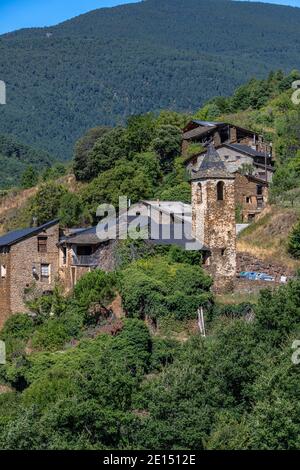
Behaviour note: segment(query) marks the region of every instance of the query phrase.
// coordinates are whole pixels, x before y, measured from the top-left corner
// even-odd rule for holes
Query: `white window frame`
[[[50,285],[51,279],[51,265],[48,263],[41,263],[41,271],[40,269],[41,281],[44,282],[48,282]],[[44,269],[47,268],[47,274],[43,274],[46,272],[42,270]]]

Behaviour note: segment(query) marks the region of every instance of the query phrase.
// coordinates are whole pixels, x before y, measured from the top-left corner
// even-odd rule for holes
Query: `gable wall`
[[[24,290],[32,288],[38,293],[51,290],[54,288],[56,280],[58,276],[58,264],[59,260],[57,244],[59,240],[59,227],[58,224],[47,230],[16,244],[11,247],[10,258],[9,296],[10,306],[9,314],[22,313],[27,311],[24,301]],[[41,277],[41,264],[50,264],[50,277],[48,282],[42,282]],[[47,236],[47,253],[38,253],[38,236]],[[37,277],[33,277],[33,267],[35,267],[37,272]]]

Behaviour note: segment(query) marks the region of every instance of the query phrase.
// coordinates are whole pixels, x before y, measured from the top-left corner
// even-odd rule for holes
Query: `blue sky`
[[[25,27],[50,26],[58,23],[78,15],[97,8],[114,6],[119,4],[132,3],[139,0],[49,0],[0,0],[0,34]],[[274,3],[298,6],[300,7],[300,0],[264,0],[270,3]]]

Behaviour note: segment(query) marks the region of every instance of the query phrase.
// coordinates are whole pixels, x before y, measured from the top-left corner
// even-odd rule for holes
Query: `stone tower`
[[[226,292],[233,289],[236,276],[236,232],[235,209],[235,177],[227,171],[225,165],[211,143],[198,170],[193,172],[191,177],[192,193],[192,226],[193,236],[204,245],[204,263],[206,268],[214,278],[214,288],[216,292]]]

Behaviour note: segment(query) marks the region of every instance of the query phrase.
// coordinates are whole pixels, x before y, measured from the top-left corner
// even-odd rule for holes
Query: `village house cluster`
[[[128,220],[133,221],[141,215],[141,206],[147,209],[147,215],[143,219],[143,229],[148,231],[147,243],[162,244],[176,244],[185,249],[202,250],[204,268],[214,277],[214,290],[221,292],[233,290],[237,272],[237,262],[236,243],[237,234],[243,226],[236,223],[236,210],[239,206],[244,223],[255,219],[268,202],[268,186],[273,174],[271,146],[263,143],[262,139],[253,132],[223,123],[192,121],[183,131],[183,151],[190,176],[192,200],[191,205],[172,201],[144,201],[131,207],[128,214]],[[31,295],[51,293],[58,281],[67,293],[84,274],[96,268],[108,271],[114,270],[118,262],[116,254],[117,238],[99,238],[98,227],[64,230],[60,227],[59,220],[53,220],[39,227],[33,227],[8,233],[0,238],[0,329],[9,316],[16,313],[27,312],[26,301]],[[181,237],[176,236],[181,226],[185,226]],[[117,224],[119,229],[122,222],[119,218]],[[191,148],[196,150],[188,155]],[[199,152],[196,145],[201,145]]]

